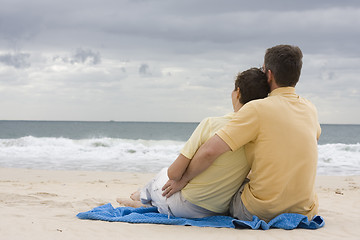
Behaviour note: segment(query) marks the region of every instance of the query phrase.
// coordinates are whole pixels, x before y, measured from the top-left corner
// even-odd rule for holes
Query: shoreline
[[[83,220],[77,219],[76,214],[110,202],[115,207],[119,207],[116,201],[117,197],[127,197],[150,180],[156,173],[79,171],[42,170],[7,168],[0,168],[0,213],[2,217],[0,221],[1,239],[22,239],[26,238],[35,239],[100,239],[147,239],[160,238],[181,239],[188,238],[213,239],[226,238],[235,239],[242,237],[249,239],[265,238],[270,239],[360,239],[360,232],[354,224],[360,217],[360,176],[317,176],[316,183],[316,190],[320,201],[319,214],[325,221],[325,226],[317,230],[311,230],[297,229],[289,231],[278,229],[273,229],[265,231],[257,230],[218,228],[207,228],[150,224],[133,224],[117,222],[113,223],[100,221]]]

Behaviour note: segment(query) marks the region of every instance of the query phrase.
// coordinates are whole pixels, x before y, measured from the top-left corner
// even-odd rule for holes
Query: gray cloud
[[[149,73],[149,68],[148,64],[141,64],[139,68],[139,74],[142,75],[151,75],[150,71]]]
[[[87,100],[96,95],[97,104],[108,106],[110,116],[120,106],[126,119],[119,120],[198,121],[207,116],[225,113],[229,108],[229,93],[232,89],[234,77],[238,72],[254,66],[260,67],[266,48],[282,43],[299,45],[304,54],[303,72],[297,90],[318,105],[320,118],[324,122],[340,121],[338,116],[322,115],[322,110],[339,103],[345,103],[353,99],[354,104],[341,104],[342,108],[351,109],[360,104],[358,95],[359,83],[360,48],[358,46],[360,17],[360,0],[320,0],[286,1],[280,0],[268,1],[212,0],[184,1],[166,0],[110,0],[105,3],[93,0],[86,1],[86,5],[78,1],[4,0],[0,9],[0,79],[15,79],[20,83],[26,83],[23,88],[10,88],[8,81],[3,81],[0,91],[19,92],[30,99],[40,98],[43,104],[51,104],[40,90],[57,96],[59,105],[82,93],[81,99]],[[165,109],[175,109],[166,111],[168,119],[144,119],[129,106],[140,106],[150,109],[155,105],[161,105]],[[360,113],[356,116],[340,116],[346,121],[360,122]],[[177,108],[181,108],[185,103],[183,119],[177,119]],[[70,104],[80,110],[84,107],[78,99]],[[144,99],[134,98],[139,90],[148,94]],[[66,119],[71,119],[71,113],[58,113]],[[177,96],[169,107],[169,96]],[[23,101],[22,96],[11,101]],[[27,71],[15,71],[24,67]],[[356,113],[358,109],[345,111]],[[91,116],[93,112],[88,112],[86,116]]]
[[[94,52],[90,49],[86,49],[78,48],[75,52],[71,57],[66,57],[56,56],[52,59],[55,61],[60,59],[62,62],[74,64],[77,63],[88,64],[92,65],[96,65],[101,63],[101,56],[99,52]]]
[[[10,1],[0,12],[0,16],[5,24],[0,24],[0,34],[12,35],[12,39],[18,37],[17,44],[23,45],[21,36],[34,39],[36,37],[34,44],[51,46],[57,48],[68,48],[80,42],[90,46],[101,44],[110,51],[117,51],[137,55],[140,51],[144,55],[159,55],[172,53],[193,55],[206,53],[212,50],[232,51],[237,50],[251,52],[262,50],[281,41],[297,43],[304,49],[321,53],[335,51],[353,55],[360,54],[360,50],[352,39],[360,38],[359,31],[355,30],[349,23],[358,24],[360,1],[302,1],[296,2],[272,1],[270,5],[264,0],[253,2],[247,2],[232,0],[169,1],[158,0],[154,1],[107,1],[107,5],[93,1],[89,1],[86,7],[81,6],[81,11],[76,2],[69,5],[69,1],[50,3],[36,0],[27,5],[26,11]],[[341,40],[344,44],[339,48],[334,48]],[[98,14],[94,15],[92,9],[97,9]],[[8,7],[13,11],[5,11]],[[72,38],[63,38],[70,35]],[[40,10],[44,8],[48,11]]]
[[[85,49],[79,48],[78,48],[71,61],[71,63],[88,63],[96,65],[97,64],[101,63],[101,58],[100,53],[96,53],[89,49],[83,50]]]
[[[23,68],[27,68],[31,66],[30,61],[29,63],[30,54],[26,53],[17,53],[13,54],[6,54],[0,55],[0,62],[8,66],[12,66],[18,69]]]

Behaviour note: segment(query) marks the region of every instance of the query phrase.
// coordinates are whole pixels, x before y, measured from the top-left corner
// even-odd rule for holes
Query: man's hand
[[[187,182],[182,179],[178,181],[172,180],[168,180],[167,182],[162,188],[163,193],[162,196],[165,196],[167,199],[175,193],[181,190],[186,186],[188,182]]]

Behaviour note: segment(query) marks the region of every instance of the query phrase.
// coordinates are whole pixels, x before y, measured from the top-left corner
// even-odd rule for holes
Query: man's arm
[[[179,154],[179,155],[175,161],[171,164],[167,171],[168,177],[171,180],[179,181],[182,177],[186,170],[191,160],[187,158],[182,154]]]
[[[170,180],[179,181],[182,177],[186,170],[191,160],[200,146],[205,143],[206,139],[208,139],[211,131],[209,128],[209,117],[200,122],[182,149],[180,154],[178,157],[168,169],[167,173]]]
[[[201,173],[205,170],[222,154],[226,152],[231,150],[229,146],[219,137],[219,136],[215,135],[212,137],[200,147],[191,161],[180,181],[176,181],[170,180],[166,183],[162,189],[164,191],[163,196],[169,197],[175,193],[179,191],[186,186],[189,181]]]

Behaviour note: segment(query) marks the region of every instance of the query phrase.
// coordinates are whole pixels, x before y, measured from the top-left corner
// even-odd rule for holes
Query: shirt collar
[[[231,118],[235,116],[236,112],[231,112],[227,114],[223,117],[227,118]]]
[[[283,95],[290,94],[294,95],[295,93],[295,88],[293,87],[281,87],[277,88],[271,92],[269,96]]]

